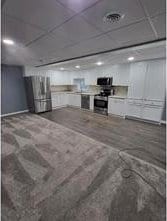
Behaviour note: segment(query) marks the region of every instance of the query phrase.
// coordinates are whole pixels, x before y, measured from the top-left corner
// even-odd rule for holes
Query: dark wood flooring
[[[66,127],[74,130],[80,133],[90,137],[96,140],[104,143],[120,150],[123,150],[130,154],[134,155],[146,161],[165,169],[166,165],[166,127],[161,125],[162,126],[142,122],[126,119],[127,120],[117,117],[100,115],[87,111],[69,107],[65,107],[67,108],[63,108],[40,114],[43,117],[62,125]]]

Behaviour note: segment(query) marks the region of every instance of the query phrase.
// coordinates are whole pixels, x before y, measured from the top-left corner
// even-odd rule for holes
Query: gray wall
[[[1,70],[1,115],[19,111],[27,110],[27,103],[26,98],[24,81],[23,74],[23,68],[20,66],[14,66],[2,65]]]

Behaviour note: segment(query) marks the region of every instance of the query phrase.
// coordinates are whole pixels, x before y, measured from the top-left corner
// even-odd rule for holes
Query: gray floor
[[[98,141],[40,116],[31,114],[23,114],[2,119],[2,207],[1,211],[2,217],[2,221],[165,221],[165,204],[166,200],[165,195],[165,170],[155,165],[149,163],[127,153],[127,152]],[[82,123],[82,111],[75,112],[73,109],[63,109],[66,114],[71,112],[80,114],[80,118]],[[98,118],[101,122],[102,117],[89,114],[94,118]],[[118,122],[118,119],[112,118],[112,122]],[[52,112],[53,116],[61,111]],[[130,126],[132,122],[127,121]],[[136,123],[140,129],[140,124]],[[149,129],[154,126],[148,126]],[[151,128],[148,133],[151,134]]]
[[[121,118],[101,115],[78,109],[68,107],[55,110],[54,111],[41,114],[41,116],[74,130],[80,133],[90,137],[96,140],[111,146],[119,150],[123,150],[144,160],[165,169],[166,167],[166,127],[164,126],[155,125],[132,120],[125,120]]]

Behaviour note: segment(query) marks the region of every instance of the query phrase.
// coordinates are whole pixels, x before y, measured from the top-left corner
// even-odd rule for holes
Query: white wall
[[[129,74],[130,64],[119,64],[121,65],[117,65],[97,67],[93,69],[88,70],[66,71],[60,71],[54,70],[54,68],[50,70],[42,68],[25,67],[25,76],[38,75],[49,76],[51,80],[51,84],[56,85],[60,85],[73,84],[73,79],[76,78],[85,78],[85,81],[87,85],[96,85],[97,78],[100,77],[113,77],[113,84],[116,85],[128,85],[129,83]]]
[[[33,75],[40,75],[49,76],[51,80],[51,84],[54,85],[66,85],[73,84],[73,79],[76,78],[85,78],[85,81],[87,85],[96,85],[97,78],[100,77],[113,77],[113,85],[125,85],[129,86],[130,74],[130,72],[131,66],[135,64],[134,62],[132,63],[114,65],[110,65],[98,67],[88,70],[67,71],[58,71],[53,68],[49,70],[45,68],[39,68],[25,67],[25,74],[26,76]],[[158,66],[162,65],[162,61],[165,62],[165,59],[156,59],[158,60],[142,61],[142,63],[149,64],[154,64],[155,61],[156,63],[155,69],[157,66],[157,71],[159,70]]]
[[[113,77],[113,84],[116,85],[128,85],[129,83],[129,76],[130,70],[129,72],[130,66],[130,64],[121,64],[117,65],[110,65],[98,67],[93,68],[95,69],[83,70],[79,70],[71,72],[69,72],[71,80],[72,85],[73,83],[73,79],[76,78],[85,78],[85,81],[87,85],[96,85],[98,76],[99,77]]]
[[[49,70],[45,68],[39,68],[29,67],[25,67],[25,70],[24,75],[27,76],[37,75],[46,76],[50,77],[51,85],[70,85],[71,83],[71,77],[70,72],[63,71],[59,71],[52,69],[54,70]]]

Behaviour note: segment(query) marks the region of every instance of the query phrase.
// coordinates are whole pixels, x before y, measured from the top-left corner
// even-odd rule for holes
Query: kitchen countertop
[[[88,95],[93,96],[97,94],[98,93],[88,92],[83,92],[69,91],[51,91],[51,93],[61,94],[62,93],[73,94],[84,95]],[[120,95],[113,95],[109,96],[109,98],[124,99],[128,98],[126,97],[128,96]]]
[[[110,98],[123,99],[127,99],[127,96],[121,95],[123,96],[113,95],[108,97]]]
[[[51,93],[59,93],[57,94],[62,93],[73,94],[84,95],[88,95],[93,96],[98,93],[88,92],[82,92],[68,91],[51,91]]]

